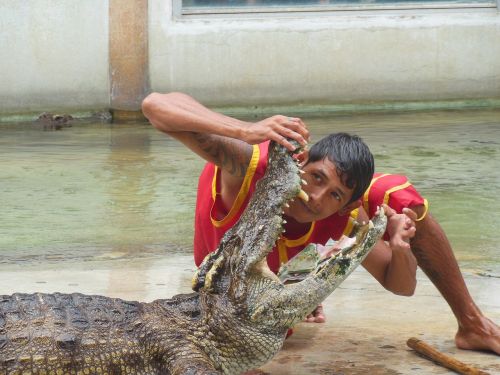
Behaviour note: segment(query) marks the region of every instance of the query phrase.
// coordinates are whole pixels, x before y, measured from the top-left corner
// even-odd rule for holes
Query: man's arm
[[[295,147],[287,141],[289,137],[304,146],[309,138],[309,132],[301,119],[277,115],[255,123],[245,122],[213,111],[207,108],[188,95],[176,92],[165,94],[153,93],[144,99],[142,106],[143,113],[157,129],[177,139],[208,162],[211,162],[221,168],[221,188],[224,203],[230,208],[243,180],[252,155],[252,144],[257,144],[269,140],[274,140],[291,150]]]
[[[159,94],[154,93],[146,97],[142,104],[143,113],[157,129],[170,135],[183,143],[206,160],[212,162],[234,175],[241,175],[243,165],[247,165],[251,155],[251,145],[260,143],[267,140],[273,140],[293,151],[294,147],[287,139],[292,138],[305,147],[309,134],[301,119],[277,115],[255,123],[245,122],[210,110],[188,95],[180,93]]]
[[[413,295],[416,285],[416,274],[417,262],[409,246],[409,239],[414,236],[415,232],[414,222],[416,215],[412,210],[406,210],[404,214],[397,214],[391,209],[386,206],[386,212],[388,216],[388,230],[390,237],[389,245],[382,240],[378,241],[374,248],[363,262],[363,266],[379,281],[382,286],[395,294],[409,296]],[[366,212],[361,207],[358,220],[363,221],[368,219]]]

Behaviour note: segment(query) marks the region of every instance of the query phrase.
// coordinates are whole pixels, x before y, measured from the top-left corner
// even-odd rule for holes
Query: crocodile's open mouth
[[[268,164],[265,175],[257,182],[255,190],[244,212],[237,223],[225,234],[216,250],[207,256],[199,268],[193,280],[193,289],[197,291],[204,290],[209,293],[221,294],[227,292],[234,296],[242,296],[246,294],[249,275],[255,274],[258,269],[262,276],[279,281],[277,277],[271,274],[267,266],[266,257],[273,249],[277,241],[283,234],[286,222],[282,217],[293,199],[301,199],[306,205],[309,199],[307,194],[302,188],[305,182],[300,176],[304,173],[300,168],[299,160],[281,146],[272,142],[269,146],[269,153]],[[342,270],[336,268],[332,272],[343,277],[358,264],[371,248],[374,243],[373,239],[379,235],[380,229],[384,223],[379,223],[375,231],[373,225],[355,225],[354,235],[356,239],[348,246],[343,247],[339,253],[328,257],[321,262],[315,262],[316,273],[327,275],[328,271],[323,271],[326,263],[343,263]]]

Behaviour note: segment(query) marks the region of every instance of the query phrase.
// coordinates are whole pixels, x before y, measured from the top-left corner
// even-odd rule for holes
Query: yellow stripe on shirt
[[[255,174],[260,156],[260,150],[258,145],[254,145],[251,159],[245,175],[244,179],[237,196],[228,214],[224,218],[220,220],[215,220],[212,216],[211,219],[212,223],[215,227],[219,227],[223,226],[229,222],[239,211],[248,194],[254,174]],[[212,183],[212,198],[215,204],[216,197],[221,194],[217,190],[217,182],[218,168],[219,167],[215,166],[214,175]]]

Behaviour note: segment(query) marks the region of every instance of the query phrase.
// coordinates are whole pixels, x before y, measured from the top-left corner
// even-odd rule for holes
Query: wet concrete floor
[[[294,333],[285,343],[282,351],[269,363],[261,367],[259,373],[276,375],[321,374],[343,375],[366,374],[451,374],[454,373],[416,355],[406,344],[408,338],[414,336],[434,346],[442,352],[493,374],[500,374],[500,357],[492,354],[455,349],[453,339],[456,329],[456,323],[448,306],[425,276],[419,272],[417,292],[413,297],[398,297],[382,289],[364,269],[357,269],[324,303],[327,320],[324,324],[301,323],[295,327]],[[16,292],[80,292],[90,294],[100,294],[132,300],[148,301],[190,291],[190,280],[194,270],[192,259],[190,255],[177,255],[172,258],[152,260],[110,260],[51,267],[0,267],[0,295]],[[495,321],[500,322],[500,278],[465,274],[466,280],[472,294],[484,313]]]
[[[417,292],[414,297],[403,297],[392,295],[377,284],[366,271],[357,269],[324,303],[327,319],[325,324],[302,323],[295,329],[294,333],[285,343],[283,349],[272,362],[262,367],[263,371],[272,375],[325,374],[345,375],[386,374],[452,374],[455,373],[417,355],[414,351],[406,346],[407,338],[414,337],[423,340],[440,351],[461,361],[493,374],[500,374],[500,357],[493,354],[460,350],[455,347],[454,340],[457,324],[447,304],[423,273],[419,273]],[[500,323],[500,279],[488,279],[466,274],[466,279],[468,286],[484,313],[495,321]]]

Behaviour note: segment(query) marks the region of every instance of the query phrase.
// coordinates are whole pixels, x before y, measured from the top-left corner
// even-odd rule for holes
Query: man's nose
[[[308,192],[309,198],[309,203],[312,208],[317,211],[322,205],[323,200],[326,193],[325,189],[313,189],[315,190]]]

